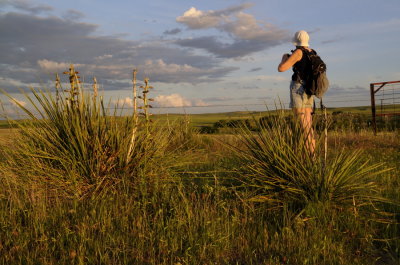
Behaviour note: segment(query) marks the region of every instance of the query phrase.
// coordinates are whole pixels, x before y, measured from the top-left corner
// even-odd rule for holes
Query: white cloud
[[[173,94],[169,95],[160,95],[156,97],[155,96],[155,101],[159,106],[164,107],[185,107],[192,106],[192,102],[191,101],[186,99],[180,95],[178,94]]]
[[[236,21],[229,21],[221,25],[221,29],[231,34],[240,39],[247,40],[259,40],[272,41],[284,39],[286,36],[287,32],[276,27],[270,24],[259,21],[252,15],[241,12],[236,15]]]
[[[187,26],[192,29],[202,29],[214,27],[218,26],[220,22],[221,18],[215,15],[214,11],[203,12],[203,11],[198,10],[194,7],[191,7],[190,9],[186,11],[183,15],[176,18],[177,22],[185,24]]]
[[[41,60],[38,60],[37,63],[42,70],[50,72],[61,72],[66,70],[69,69],[70,65],[70,63],[61,62],[57,62],[45,59]],[[81,67],[84,65],[80,64],[74,64],[74,67]]]
[[[183,24],[192,29],[204,29],[209,28],[218,27],[222,24],[229,22],[231,13],[232,15],[251,6],[253,4],[245,3],[241,5],[234,6],[224,9],[215,11],[213,10],[207,11],[203,11],[199,10],[194,7],[192,7],[183,14],[183,15],[176,18],[176,21]]]
[[[167,63],[162,59],[147,59],[142,63],[135,66],[140,69],[140,74],[144,77],[149,77],[152,83],[155,82],[182,83],[193,83],[208,82],[212,79],[216,81],[219,76],[221,76],[238,68],[233,67],[215,68],[216,67],[202,68],[193,66],[185,63],[181,64],[173,63]],[[81,73],[90,76],[96,76],[99,82],[106,82],[106,85],[121,88],[125,88],[129,87],[132,78],[131,73],[133,67],[131,64],[123,63],[118,63],[118,60],[113,62],[113,56],[106,54],[95,59],[108,59],[110,60],[103,63],[79,64],[73,64],[75,69]],[[44,72],[61,73],[69,69],[71,63],[53,61],[47,59],[37,60],[37,64]]]
[[[166,95],[160,95],[156,97],[155,96],[155,101],[158,107],[182,107],[201,106],[207,106],[207,104],[202,100],[196,99],[198,100],[190,100],[185,98],[179,94],[175,93],[176,94]]]
[[[133,107],[133,102],[132,98],[128,97],[127,97],[123,99],[114,100],[113,103],[118,106],[121,107]]]
[[[276,42],[287,38],[287,31],[280,29],[273,25],[256,19],[253,15],[242,12],[242,10],[252,6],[248,4],[245,4],[221,10],[204,12],[193,7],[187,11],[181,16],[177,17],[176,21],[185,25],[191,29],[197,29],[214,28],[227,33],[240,40],[260,40]]]
[[[146,72],[155,71],[158,73],[163,74],[172,74],[181,72],[190,73],[194,73],[203,72],[207,70],[197,68],[189,65],[187,64],[180,65],[176,64],[169,64],[165,63],[162,59],[157,59],[159,60],[146,60],[145,64],[142,66]]]
[[[222,41],[218,38],[213,36],[204,36],[177,40],[176,43],[182,46],[204,49],[222,58],[231,58],[240,57],[278,45],[290,39],[289,32],[271,24],[256,19],[253,15],[242,12],[244,9],[249,8],[252,4],[244,4],[220,10],[202,11],[193,7],[186,11],[183,15],[176,18],[176,21],[185,25],[190,29],[194,30],[214,28],[228,35],[232,41]]]
[[[157,39],[146,41],[134,41],[125,39],[120,36],[99,36],[97,30],[99,25],[85,23],[56,16],[39,16],[17,10],[17,12],[0,13],[0,46],[0,56],[1,60],[0,69],[0,86],[10,92],[17,92],[18,88],[26,88],[40,80],[43,84],[50,80],[54,81],[54,76],[49,73],[61,73],[68,70],[70,62],[74,64],[76,70],[82,73],[82,79],[88,80],[93,76],[97,77],[99,84],[102,84],[105,90],[129,89],[129,85],[123,84],[118,80],[132,80],[132,68],[139,68],[139,78],[145,77],[148,72],[152,82],[197,84],[204,82],[216,82],[228,74],[238,69],[237,67],[223,66],[221,61],[206,55],[196,54],[189,50],[171,44],[170,40]],[[60,75],[62,81],[68,77]],[[171,31],[172,34],[178,31]]]

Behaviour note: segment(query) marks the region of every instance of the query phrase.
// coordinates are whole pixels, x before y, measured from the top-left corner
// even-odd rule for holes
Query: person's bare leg
[[[315,146],[315,142],[313,130],[312,125],[312,117],[311,112],[312,114],[312,108],[296,108],[295,107],[294,112],[302,127],[306,135],[306,145],[310,152],[310,154],[314,154]]]
[[[315,141],[313,129],[312,124],[312,108],[305,108],[304,123],[304,128],[307,134],[308,144],[309,149],[311,154],[314,154],[315,146]]]

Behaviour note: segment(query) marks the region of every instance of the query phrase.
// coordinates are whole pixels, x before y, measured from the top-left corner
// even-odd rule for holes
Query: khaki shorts
[[[290,88],[290,103],[289,107],[292,108],[311,108],[313,107],[314,97],[306,94],[304,89],[302,83],[297,81],[291,81]]]

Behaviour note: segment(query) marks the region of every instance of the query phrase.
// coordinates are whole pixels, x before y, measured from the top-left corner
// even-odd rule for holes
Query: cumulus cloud
[[[252,4],[244,4],[225,9],[214,11],[201,11],[193,7],[188,10],[181,16],[177,17],[176,21],[185,25],[190,29],[195,30],[213,28],[227,34],[231,41],[223,42],[214,36],[206,36],[177,40],[176,43],[182,46],[203,49],[214,54],[218,57],[225,58],[232,58],[245,56],[280,44],[290,39],[288,31],[285,30],[266,22],[257,20],[254,16],[243,12],[243,10],[249,8]]]
[[[236,37],[240,39],[249,40],[258,40],[265,41],[268,45],[273,46],[279,44],[283,41],[287,39],[288,35],[287,36],[288,32],[273,25],[265,22],[257,21],[253,15],[243,13],[239,13],[235,16],[237,17],[236,21],[229,22],[222,25],[221,28],[227,32],[232,34]]]
[[[127,98],[115,100],[111,103],[114,103],[116,106],[121,107],[133,107],[133,99],[129,97],[125,97]]]
[[[156,97],[155,98],[155,102],[161,107],[185,107],[192,106],[192,102],[190,100],[186,99],[180,95],[178,94],[172,94],[170,95],[160,95]]]
[[[40,68],[45,71],[50,72],[60,72],[64,71],[68,69],[70,65],[70,63],[61,62],[57,62],[45,59],[41,60],[38,60],[37,63]],[[75,64],[74,67],[80,67],[83,65],[81,64]]]
[[[174,45],[170,45],[168,41],[154,40],[149,42],[128,40],[115,36],[97,36],[98,25],[52,16],[38,16],[31,14],[9,12],[0,14],[0,56],[2,60],[0,66],[0,76],[7,77],[9,82],[4,82],[0,78],[0,85],[10,92],[17,91],[13,83],[23,84],[25,88],[30,87],[33,83],[44,82],[55,79],[48,73],[61,72],[67,70],[70,63],[74,64],[76,69],[87,76],[96,76],[99,82],[105,85],[104,88],[108,90],[130,88],[125,82],[116,82],[120,80],[131,80],[132,68],[139,68],[140,74],[149,73],[152,81],[171,83],[185,82],[194,84],[204,82],[216,81],[238,68],[221,66],[221,60],[207,56],[197,55],[190,51]]]
[[[207,106],[207,104],[202,100],[190,100],[185,98],[179,94],[175,93],[176,94],[164,95],[160,95],[156,97],[155,98],[155,102],[158,107],[182,107],[201,106]]]
[[[216,11],[211,10],[209,11],[203,11],[199,10],[194,7],[192,7],[183,14],[183,15],[176,18],[176,21],[180,23],[185,24],[188,28],[193,29],[199,29],[212,28],[217,27],[222,24],[227,20],[228,20],[230,15],[241,11],[253,5],[247,3],[243,4]]]
[[[205,12],[200,11],[193,7],[188,10],[181,16],[177,17],[176,21],[180,23],[182,23],[188,26],[189,28],[194,29],[201,29],[215,27],[220,23],[220,18],[212,13],[214,13],[213,11]]]

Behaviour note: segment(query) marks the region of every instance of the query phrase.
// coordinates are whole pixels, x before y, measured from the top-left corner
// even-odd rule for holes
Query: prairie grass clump
[[[323,136],[318,138],[315,153],[311,155],[306,141],[307,133],[298,124],[295,120],[288,121],[283,115],[273,116],[268,124],[259,124],[260,128],[257,132],[253,132],[244,127],[238,135],[245,148],[241,149],[234,149],[237,155],[242,159],[243,165],[238,179],[241,183],[240,187],[247,191],[250,200],[268,203],[273,207],[288,207],[295,212],[300,213],[306,210],[315,214],[320,211],[335,209],[340,210],[348,210],[352,209],[356,212],[358,207],[365,207],[381,201],[378,186],[374,181],[375,177],[384,171],[381,163],[371,163],[364,158],[359,150],[353,151],[339,152],[329,155],[327,161],[323,157]]]
[[[378,181],[380,177],[388,174],[392,170],[380,162],[373,162],[361,150],[347,150],[342,147],[338,150],[330,151],[325,160],[324,136],[318,137],[315,152],[312,156],[306,143],[307,134],[294,119],[288,121],[287,116],[272,116],[268,123],[259,124],[259,130],[252,131],[243,126],[238,134],[239,144],[232,146],[238,163],[234,186],[240,198],[254,206],[259,215],[264,215],[268,220],[269,229],[276,231],[275,238],[270,238],[270,255],[277,256],[284,254],[290,264],[346,264],[344,256],[353,257],[352,264],[363,263],[362,257],[377,255],[374,245],[379,245],[383,242],[396,247],[396,243],[389,244],[390,240],[396,239],[393,235],[384,237],[392,239],[382,240],[381,223],[395,225],[396,217],[389,205],[393,205],[393,201],[382,193],[382,186]],[[397,229],[391,229],[392,233]]]
[[[30,120],[23,124],[18,123],[19,129],[18,139],[9,151],[5,152],[8,156],[7,162],[16,175],[46,182],[48,186],[58,190],[71,192],[79,196],[102,191],[107,187],[113,189],[114,185],[118,183],[129,185],[135,183],[142,176],[150,177],[156,174],[158,178],[168,177],[168,170],[172,162],[176,164],[174,148],[180,148],[169,144],[173,142],[171,130],[160,130],[158,124],[150,124],[147,120],[145,126],[138,123],[133,116],[122,117],[118,115],[117,109],[112,110],[104,104],[103,100],[82,91],[72,74],[71,89],[65,93],[58,93],[56,98],[50,93],[32,89],[32,96],[26,95],[35,110],[30,110],[20,105],[21,109],[30,116]]]

